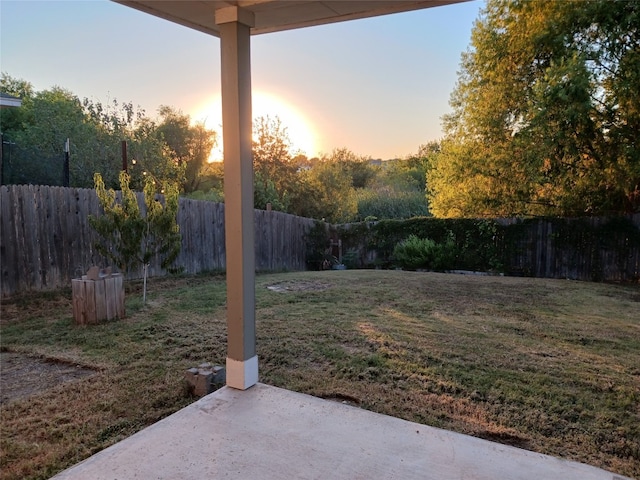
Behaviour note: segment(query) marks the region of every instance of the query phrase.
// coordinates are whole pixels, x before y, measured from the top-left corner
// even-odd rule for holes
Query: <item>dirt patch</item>
[[[474,433],[471,434],[480,438],[494,442],[513,446],[519,448],[526,449],[530,448],[530,444],[529,439],[523,437],[519,435],[506,432],[501,432],[484,431],[480,432]]]
[[[0,405],[45,391],[61,383],[77,380],[95,374],[94,370],[64,362],[35,358],[19,353],[1,351],[0,356]]]
[[[276,284],[268,285],[266,288],[272,291],[279,292],[288,292],[311,291],[320,291],[328,289],[331,285],[327,283],[315,281],[297,281],[293,282],[280,282]]]
[[[350,395],[339,393],[329,393],[327,394],[323,394],[317,395],[322,399],[336,402],[353,406],[359,407],[361,403],[360,399]]]

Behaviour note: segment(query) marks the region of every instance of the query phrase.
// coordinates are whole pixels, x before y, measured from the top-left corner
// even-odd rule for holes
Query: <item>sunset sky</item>
[[[345,147],[360,155],[386,159],[416,153],[420,144],[441,138],[441,116],[449,111],[448,100],[456,82],[461,53],[468,48],[471,28],[485,2],[473,1],[466,3],[252,37],[253,116],[279,115],[295,147],[310,157]],[[31,82],[37,91],[60,85],[81,98],[87,97],[104,103],[114,99],[139,105],[153,118],[160,105],[170,105],[220,132],[220,70],[219,39],[108,1],[14,1],[0,0],[0,65],[2,72]]]

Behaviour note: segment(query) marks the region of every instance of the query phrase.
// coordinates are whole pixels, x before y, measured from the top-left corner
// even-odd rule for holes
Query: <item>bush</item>
[[[346,248],[357,248],[361,245],[367,251],[375,251],[378,264],[383,268],[389,268],[394,266],[392,255],[396,245],[411,235],[421,238],[429,238],[437,244],[450,245],[443,250],[445,266],[439,266],[438,269],[455,269],[481,271],[491,270],[502,271],[504,262],[502,247],[504,228],[491,220],[465,219],[441,219],[430,217],[417,217],[407,220],[383,220],[370,224],[349,225],[349,229],[344,229],[341,237]]]
[[[435,270],[443,270],[452,268],[455,258],[455,244],[450,237],[443,243],[439,243],[427,238],[420,238],[415,235],[411,235],[396,245],[393,251],[392,260],[399,266],[406,269],[414,269],[423,268]]]
[[[342,262],[348,269],[353,269],[360,268],[360,260],[358,252],[354,249],[350,249],[343,255]]]

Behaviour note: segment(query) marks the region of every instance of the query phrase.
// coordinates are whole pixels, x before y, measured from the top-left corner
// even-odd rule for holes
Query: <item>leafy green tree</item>
[[[268,177],[264,177],[264,173],[260,171],[256,171],[254,174],[254,208],[266,210],[269,204],[273,210],[286,212],[288,208],[289,202],[288,191],[281,194],[278,191],[274,181]]]
[[[444,119],[447,135],[440,152],[429,167],[427,187],[431,210],[436,216],[537,215],[575,215],[634,212],[640,208],[640,3],[627,1],[586,0],[581,2],[488,0],[485,10],[473,29],[471,49],[462,56],[460,77],[451,99],[453,113]]]
[[[346,174],[339,163],[330,161],[320,161],[312,169],[301,171],[298,176],[299,180],[299,185],[292,202],[292,213],[310,218],[321,219],[331,223],[341,223],[354,220],[357,212],[357,204],[351,177]]]
[[[157,186],[153,178],[147,177],[144,189],[145,214],[141,212],[136,194],[130,187],[130,176],[122,170],[119,176],[121,193],[119,197],[113,189],[107,189],[100,174],[96,172],[94,179],[97,196],[104,213],[100,216],[89,216],[90,224],[100,236],[100,241],[96,245],[96,250],[113,262],[125,273],[141,265],[143,269],[144,286],[143,291],[143,302],[146,303],[146,288],[149,264],[154,257],[160,257],[161,267],[173,271],[171,267],[179,255],[181,247],[181,236],[177,220],[179,190],[176,184],[167,183],[161,188],[164,195],[164,206],[157,197]]]
[[[159,180],[181,178],[181,169],[173,161],[166,146],[158,137],[155,123],[146,117],[143,110],[134,107],[132,103],[120,103],[114,100],[106,104],[86,99],[82,100],[67,90],[57,87],[35,93],[30,83],[2,74],[2,90],[23,98],[22,108],[1,110],[3,135],[12,144],[8,157],[12,166],[8,181],[14,183],[30,183],[61,184],[63,173],[63,151],[66,139],[70,139],[70,185],[78,187],[92,187],[94,172],[100,172],[107,186],[114,187],[118,185],[118,173],[122,166],[121,141],[127,140],[130,162],[132,169],[132,184],[142,191],[145,173]]]
[[[93,143],[84,149],[85,157],[93,157],[110,165],[108,186],[116,186],[118,182],[111,179],[115,172],[119,172],[122,164],[122,140],[127,142],[128,169],[131,179],[131,188],[143,191],[147,176],[162,184],[167,182],[183,184],[185,180],[185,165],[175,160],[171,150],[164,140],[155,121],[146,116],[144,110],[137,108],[130,102],[120,103],[114,99],[108,105],[84,99],[83,106],[89,122],[95,126],[96,132]],[[90,164],[89,158],[85,158],[83,164]]]
[[[258,118],[254,121],[253,130],[253,141],[252,148],[254,167],[254,204],[256,208],[264,209],[267,203],[271,203],[273,209],[285,211],[289,211],[291,195],[297,190],[296,175],[298,168],[291,155],[291,144],[286,128],[278,117],[272,118],[267,116]]]
[[[297,187],[292,196],[290,213],[317,219],[322,219],[334,223],[342,223],[356,220],[358,204],[356,192],[364,190],[366,186],[370,184],[378,173],[378,168],[371,166],[367,157],[362,157],[345,148],[336,149],[328,156],[318,159],[297,159],[301,163],[297,175]]]
[[[28,121],[32,127],[22,139],[26,143],[36,147],[47,155],[54,155],[61,152],[66,139],[75,134],[79,136],[86,133],[81,131],[84,117],[82,106],[78,98],[69,91],[58,87],[54,87],[50,90],[46,90],[37,93],[34,98],[30,117]]]
[[[206,164],[201,173],[201,179],[198,190],[185,195],[190,198],[198,200],[205,200],[220,203],[224,202],[224,166],[223,162],[212,162],[207,164]]]
[[[426,188],[426,174],[434,157],[440,154],[441,148],[440,142],[433,141],[426,144],[420,145],[416,154],[404,158],[391,160],[385,162],[385,167],[378,178],[378,182],[393,189],[403,191],[415,191],[424,193]]]
[[[134,126],[126,132],[128,167],[128,171],[131,177],[131,185],[134,190],[142,191],[148,177],[155,179],[159,184],[170,183],[183,184],[185,180],[185,166],[175,162],[168,147],[157,132],[157,124],[146,116],[137,120]]]
[[[25,107],[33,100],[34,94],[34,89],[32,84],[24,80],[14,78],[3,71],[0,77],[0,92],[22,99],[22,106]],[[26,121],[25,116],[26,108],[2,108],[0,111],[0,132],[11,136],[17,131],[22,130],[24,122]]]
[[[138,122],[144,122],[146,118],[144,111],[130,102],[121,103],[114,99],[105,104],[85,98],[82,102],[85,123],[92,127],[92,135],[84,139],[72,138],[72,152],[73,160],[72,165],[76,186],[92,187],[94,173],[99,172],[109,187],[117,187],[119,180],[118,172],[122,169],[122,141],[127,141],[129,156],[136,148],[133,131]]]
[[[4,72],[2,72],[0,76],[0,92],[20,98],[24,100],[33,97],[34,93],[33,85],[28,81],[21,79],[17,79]]]
[[[87,146],[94,144],[99,135],[94,124],[87,121],[82,104],[78,98],[67,90],[57,87],[35,93],[24,101],[20,111],[20,121],[15,122],[8,133],[15,148],[13,161],[19,176],[9,179],[14,183],[44,183],[61,184],[63,175],[63,155],[66,140],[70,138],[70,178],[72,186],[89,186],[91,175],[96,171],[108,171],[109,162],[96,157],[94,149],[87,155]]]
[[[330,156],[325,160],[336,164],[343,172],[343,174],[350,177],[353,188],[360,189],[367,187],[376,176],[378,169],[369,163],[370,158],[358,155],[344,147],[334,149]]]
[[[191,117],[169,106],[161,106],[159,110],[160,120],[157,131],[166,144],[175,163],[184,170],[184,178],[182,182],[182,189],[186,194],[198,190],[201,179],[201,174],[206,165],[212,150],[217,141],[216,131],[208,130],[201,122],[191,126]]]

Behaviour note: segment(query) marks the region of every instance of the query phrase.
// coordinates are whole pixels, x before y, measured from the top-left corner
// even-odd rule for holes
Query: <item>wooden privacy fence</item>
[[[489,270],[496,269],[508,275],[567,279],[587,281],[640,282],[640,214],[614,217],[546,218],[481,220],[469,219],[438,219],[430,217],[414,218],[406,221],[392,220],[341,225],[337,227],[343,240],[343,254],[360,267],[376,267],[391,268],[395,266],[392,252],[395,245],[413,234],[421,238],[428,238],[442,244],[453,234],[457,258],[451,260],[451,270]],[[496,228],[482,230],[490,224]]]
[[[88,216],[101,214],[101,208],[94,190],[44,186],[11,186],[0,186],[0,261],[2,298],[25,291],[54,289],[71,285],[71,279],[80,277],[92,265],[107,266],[106,260],[96,252],[93,245],[99,239],[88,223]],[[224,204],[180,198],[178,221],[182,235],[182,249],[176,263],[186,273],[193,274],[208,271],[223,270],[226,266],[225,251]],[[315,224],[313,220],[277,212],[255,210],[256,271],[305,270],[305,234]],[[164,275],[157,260],[149,266],[150,276]],[[141,278],[141,272],[130,272],[127,278]],[[142,194],[138,195],[139,204],[143,204]]]
[[[0,287],[3,297],[26,291],[55,289],[70,286],[72,278],[79,278],[91,266],[108,266],[106,261],[93,248],[98,236],[89,225],[88,216],[100,214],[101,210],[94,190],[30,185],[26,186],[0,186]],[[607,218],[555,219],[503,219],[496,221],[503,229],[494,243],[507,274],[554,278],[632,282],[640,280],[640,213],[623,218],[622,228],[612,228],[616,220]],[[182,235],[182,249],[176,263],[188,274],[225,269],[224,204],[180,198],[178,221]],[[304,270],[306,266],[306,235],[314,225],[314,220],[277,212],[255,210],[255,233],[256,271]],[[361,259],[360,266],[371,267],[386,259],[376,247],[363,239],[354,239],[356,245],[346,246],[345,252],[355,247]],[[164,275],[157,260],[150,265],[149,276]],[[413,219],[407,222],[442,222],[446,220],[425,218]],[[128,278],[141,278],[142,271],[128,273]],[[383,235],[378,242],[392,240],[393,235]],[[364,233],[380,228],[375,224],[370,224]],[[396,242],[409,235],[396,232]],[[143,205],[142,194],[138,195],[139,204]]]
[[[587,281],[636,282],[640,281],[640,213],[623,217],[594,217],[561,219],[535,219],[523,221],[519,219],[501,219],[497,221],[503,228],[502,252],[506,274],[550,278],[558,278]]]

